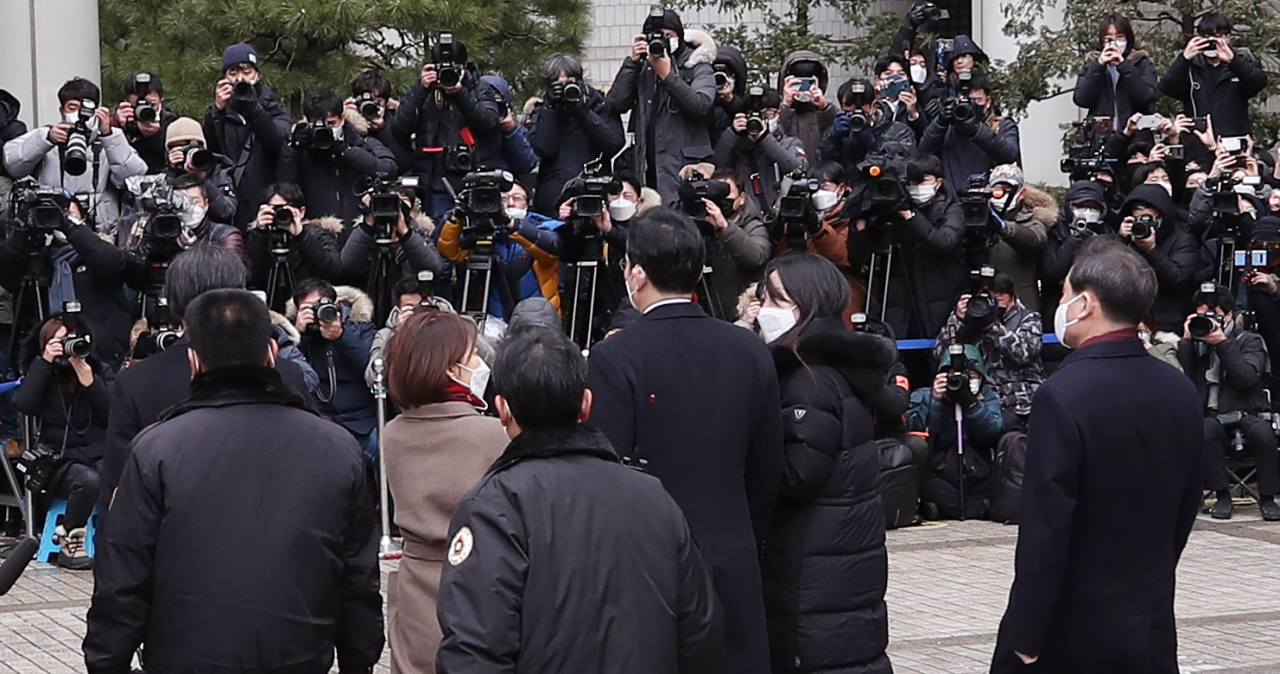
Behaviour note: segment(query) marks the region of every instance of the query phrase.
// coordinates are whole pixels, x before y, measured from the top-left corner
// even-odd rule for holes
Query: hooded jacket
[[[350,107],[344,107],[343,117],[362,137],[375,139],[393,153],[397,167],[396,174],[402,174],[409,171],[414,157],[412,151],[397,139],[391,130],[392,123],[394,119],[399,105],[399,101],[390,101],[396,108],[388,107],[384,112],[382,128],[374,129],[369,120],[364,117],[359,111]]]
[[[529,173],[537,167],[538,159],[531,144],[528,130],[521,124],[517,123],[508,131],[504,131],[498,126],[493,132],[477,137],[477,166],[487,170],[506,170],[518,176]],[[510,85],[505,78],[491,75],[481,77],[510,109],[515,110]]]
[[[780,196],[780,185],[784,176],[794,172],[808,172],[809,162],[804,147],[797,138],[785,135],[780,127],[772,133],[767,132],[756,141],[752,141],[745,133],[737,133],[731,128],[725,129],[717,141],[712,162],[716,167],[730,167],[736,170],[745,184],[739,186],[746,191],[761,213],[772,214]],[[756,195],[752,179],[757,175],[759,179],[760,192]]]
[[[1252,135],[1253,126],[1249,114],[1249,101],[1267,86],[1268,76],[1257,64],[1249,49],[1233,47],[1234,57],[1231,62],[1212,66],[1202,54],[1189,61],[1180,52],[1159,82],[1160,93],[1183,102],[1185,114],[1192,117],[1212,116],[1215,133],[1222,137]]]
[[[678,198],[679,172],[684,166],[710,160],[713,153],[713,142],[708,130],[712,122],[715,93],[713,64],[718,48],[709,34],[690,29],[685,32],[681,50],[674,55],[674,68],[667,78],[659,81],[646,60],[637,62],[628,57],[624,60],[606,97],[610,110],[619,115],[631,111],[630,128],[634,133],[632,168],[639,177],[659,192],[666,204]]]
[[[771,348],[780,386],[786,467],[781,496],[761,558],[774,672],[852,672],[888,674],[892,669],[885,651],[888,641],[888,621],[885,601],[888,565],[885,543],[885,523],[877,482],[880,470],[871,402],[884,386],[885,377],[897,354],[893,341],[869,334],[847,331],[841,318],[816,320],[799,334],[795,351],[776,342]]]
[[[1053,317],[1060,299],[1062,287],[1081,243],[1089,236],[1099,233],[1110,233],[1115,231],[1102,222],[1094,226],[1094,230],[1078,231],[1073,227],[1074,215],[1072,206],[1090,201],[1096,202],[1105,211],[1105,193],[1102,185],[1094,181],[1075,181],[1068,188],[1064,198],[1065,207],[1061,209],[1052,225],[1048,227],[1046,244],[1041,255],[1039,270],[1043,327],[1046,332],[1053,332]]]
[[[846,124],[842,130],[840,124],[834,123],[823,136],[821,147],[821,160],[840,162],[849,180],[863,173],[856,168],[869,156],[884,157],[884,161],[912,159],[916,153],[916,135],[910,126],[903,122],[895,121],[893,111],[887,102],[878,99],[875,104],[875,117],[871,125],[860,132],[853,132]]]
[[[823,136],[832,125],[840,109],[834,102],[834,95],[829,90],[829,74],[823,58],[812,51],[800,50],[787,55],[778,79],[778,91],[783,91],[785,79],[791,74],[793,66],[801,62],[810,62],[817,65],[817,79],[818,85],[826,96],[827,106],[821,110],[810,104],[795,102],[790,106],[784,106],[780,109],[779,126],[786,135],[798,138],[804,147],[808,157],[820,157]]]
[[[363,435],[370,433],[376,425],[376,408],[374,398],[363,380],[376,327],[372,322],[373,305],[368,295],[358,289],[340,285],[336,289],[343,327],[342,335],[335,341],[326,340],[318,332],[303,334],[297,345],[320,378],[320,385],[315,395],[320,413],[345,427],[354,434]],[[286,316],[291,320],[296,319],[297,309],[291,300],[286,309]]]
[[[997,270],[1005,272],[1014,279],[1016,296],[1031,311],[1040,311],[1040,296],[1037,284],[1040,259],[1047,242],[1047,231],[1057,220],[1058,208],[1052,197],[1046,193],[1032,186],[1026,186],[1024,196],[1018,210],[1004,217],[1005,227],[990,253],[990,262]]]
[[[1181,333],[1186,317],[1191,311],[1190,301],[1195,289],[1196,279],[1201,267],[1201,259],[1197,242],[1184,223],[1179,220],[1177,208],[1170,196],[1159,185],[1139,185],[1131,191],[1121,210],[1122,216],[1130,212],[1137,203],[1144,203],[1153,207],[1161,213],[1161,223],[1154,234],[1156,241],[1154,249],[1148,253],[1134,246],[1147,261],[1155,272],[1158,288],[1154,309],[1159,330]]]
[[[270,294],[269,278],[276,259],[272,249],[274,239],[287,241],[286,263],[295,284],[306,279],[314,278],[335,281],[342,275],[341,256],[338,242],[344,228],[342,221],[335,217],[322,217],[304,223],[300,234],[294,238],[283,232],[277,233],[271,228],[259,227],[255,218],[245,235],[244,247],[250,270],[250,287],[264,289]],[[286,288],[278,296],[285,297],[291,295],[293,288]],[[274,310],[279,310],[284,302],[280,301]]]
[[[736,114],[745,112],[748,102],[746,98],[749,76],[749,69],[745,58],[737,48],[726,45],[719,45],[715,65],[725,65],[727,73],[735,79],[731,100],[726,103],[720,98],[718,90],[715,102],[713,123],[709,133],[713,141],[720,138],[724,131],[730,127]]]
[[[393,176],[399,171],[394,154],[376,139],[363,137],[352,124],[343,122],[341,155],[320,156],[308,150],[289,145],[284,148],[279,159],[278,181],[298,185],[305,195],[307,214],[314,218],[331,216],[347,223],[361,216],[361,192],[369,180],[379,175]],[[264,186],[257,189],[259,198]]]
[[[1012,119],[996,115],[992,111],[983,122],[974,121],[944,125],[938,118],[933,119],[921,138],[919,146],[920,153],[936,155],[941,160],[943,177],[956,191],[967,188],[971,176],[987,173],[993,167],[1004,164],[1021,164],[1019,127]]]
[[[604,158],[607,164],[625,145],[626,139],[621,120],[607,105],[605,96],[596,89],[584,85],[587,95],[582,105],[575,107],[541,105],[535,109],[531,122],[530,141],[540,161],[534,198],[533,211],[549,216],[555,216],[566,184],[582,173],[586,164],[599,158]]]
[[[1079,73],[1073,95],[1073,101],[1076,106],[1086,109],[1090,117],[1107,117],[1112,119],[1115,128],[1123,128],[1128,119],[1135,113],[1148,114],[1151,106],[1161,95],[1154,64],[1144,50],[1131,50],[1120,64],[1115,66],[1115,75],[1111,75],[1111,66],[1104,66],[1098,62],[1099,52],[1091,52]]]
[[[206,111],[203,127],[208,149],[227,158],[232,164],[231,174],[239,205],[233,225],[242,230],[256,217],[262,189],[276,181],[277,165],[291,131],[291,121],[288,109],[275,100],[272,90],[260,82],[256,85],[257,97],[245,110],[236,110],[234,100],[223,110],[212,104]]]

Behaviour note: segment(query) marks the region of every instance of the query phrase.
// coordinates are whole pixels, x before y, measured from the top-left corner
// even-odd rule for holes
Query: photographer
[[[158,76],[149,72],[137,72],[130,77],[124,88],[126,99],[117,106],[112,117],[112,125],[123,130],[130,143],[148,166],[148,173],[159,173],[167,167],[166,132],[170,124],[179,117],[165,106],[163,84]]]
[[[889,103],[879,99],[876,87],[870,80],[852,79],[841,85],[837,93],[841,109],[831,127],[823,137],[821,155],[822,161],[839,161],[849,174],[855,174],[857,166],[871,154],[889,159],[905,159],[915,155],[915,134],[907,124],[895,121],[893,109]]]
[[[740,176],[751,178],[752,187],[750,197],[761,214],[771,213],[780,196],[779,189],[782,176],[808,168],[808,161],[803,147],[798,139],[784,135],[776,120],[779,113],[780,97],[775,90],[764,90],[761,95],[749,97],[745,103],[746,110],[735,114],[728,129],[723,132],[717,140],[713,162],[715,166],[733,167]]]
[[[779,117],[779,125],[787,136],[798,138],[805,149],[806,157],[821,157],[822,139],[834,123],[839,109],[826,98],[826,92],[829,82],[828,70],[821,56],[813,52],[800,50],[790,53],[785,59],[778,80],[779,89],[782,96],[782,106]]]
[[[582,64],[572,55],[557,53],[545,58],[539,72],[548,90],[544,103],[535,110],[530,125],[530,141],[540,161],[535,192],[536,198],[532,211],[549,216],[557,212],[557,203],[567,183],[580,174],[589,162],[602,158],[607,162],[624,147],[626,140],[621,120],[607,105],[604,94],[585,83]]]
[[[1145,51],[1136,49],[1135,35],[1129,20],[1123,14],[1113,13],[1103,20],[1098,29],[1099,53],[1090,53],[1077,78],[1073,99],[1075,105],[1088,111],[1088,117],[1107,117],[1112,119],[1113,128],[1120,128],[1134,113],[1149,114],[1151,106],[1160,96],[1155,66]]]
[[[977,345],[986,365],[988,381],[1000,397],[1005,430],[1025,429],[1035,392],[1045,378],[1041,362],[1042,327],[1040,314],[1024,305],[1014,294],[1015,286],[1013,279],[1007,273],[997,272],[987,288],[978,296],[967,294],[961,296],[955,311],[939,334],[934,352],[936,357],[943,358],[953,341]],[[986,302],[981,315],[967,311],[974,301]],[[954,329],[955,339],[950,338]]]
[[[400,325],[418,310],[434,310],[452,314],[457,313],[448,300],[434,296],[431,281],[412,277],[403,277],[396,282],[391,291],[396,299],[396,306],[390,313],[383,327],[379,328],[375,334],[371,345],[369,363],[365,371],[365,380],[372,390],[375,382],[374,362],[382,357],[388,342]]]
[[[720,169],[711,174],[711,180],[725,184],[728,188],[727,195],[720,201],[702,199],[711,230],[703,229],[704,236],[708,235],[708,266],[713,270],[708,279],[713,286],[720,303],[715,315],[731,320],[736,314],[737,298],[751,283],[760,279],[760,272],[770,257],[771,245],[767,227],[759,210],[743,189],[740,174],[731,169]]]
[[[901,55],[890,55],[877,60],[874,70],[875,74],[874,84],[881,102],[892,120],[907,125],[913,132],[912,147],[928,126],[929,119],[922,111],[917,85],[912,81],[909,62]]]
[[[314,218],[335,217],[344,223],[356,220],[360,214],[360,194],[370,179],[380,174],[393,175],[397,170],[394,154],[377,140],[363,137],[343,116],[343,103],[335,94],[326,91],[308,95],[304,107],[305,121],[295,124],[289,144],[282,150],[278,170],[280,182],[297,185],[306,197],[306,208]]]
[[[537,167],[538,159],[531,144],[528,130],[516,121],[513,115],[513,104],[510,84],[502,77],[487,75],[480,78],[495,91],[502,116],[496,133],[480,139],[477,149],[477,165],[488,170],[505,170],[517,175],[525,175],[531,172]]]
[[[214,222],[228,225],[233,224],[238,206],[229,166],[220,158],[207,149],[202,126],[194,119],[183,117],[175,120],[167,127],[165,141],[167,153],[165,174],[174,180],[185,174],[191,174],[204,181],[205,190],[209,203],[209,217]]]
[[[921,487],[921,510],[926,519],[942,519],[983,518],[986,514],[986,503],[993,491],[996,476],[993,467],[996,446],[1005,430],[1000,397],[986,379],[986,368],[979,349],[972,345],[965,345],[962,356],[944,354],[930,388],[914,390],[906,417],[909,431],[928,434],[929,452]],[[957,442],[958,424],[963,426],[964,447],[960,447]],[[963,411],[963,420],[959,423],[954,412],[957,405]]]
[[[283,253],[289,274],[295,283],[314,278],[332,282],[342,275],[341,255],[337,237],[342,233],[342,223],[333,217],[324,217],[308,220],[303,194],[297,186],[286,183],[277,183],[267,188],[256,218],[245,235],[245,249],[250,271],[249,287],[268,290],[269,296],[275,289],[268,287],[270,274],[278,256]],[[278,306],[269,307],[274,311],[281,311],[286,297],[292,297],[293,288],[286,288],[277,297]]]
[[[443,261],[430,240],[436,225],[415,208],[416,198],[414,188],[400,184],[391,189],[401,199],[401,207],[389,239],[384,245],[378,238],[379,233],[375,231],[375,220],[372,212],[365,213],[362,224],[353,228],[341,250],[341,262],[342,276],[357,285],[366,286],[369,281],[367,277],[382,245],[389,247],[392,257],[391,278],[386,279],[388,288],[402,277],[416,277],[417,273],[428,269],[439,278],[443,269]],[[375,306],[384,299],[389,303],[393,299],[374,297]],[[369,205],[370,197],[366,195],[362,204]]]
[[[939,156],[943,166],[943,175],[954,189],[966,185],[969,176],[986,173],[996,165],[1020,163],[1020,144],[1018,127],[1014,120],[994,114],[991,84],[985,75],[969,70],[970,78],[966,83],[961,79],[955,96],[943,102],[942,111],[933,119],[920,140],[920,152]]]
[[[1133,189],[1121,210],[1120,237],[1130,243],[1144,258],[1155,272],[1159,290],[1154,306],[1158,330],[1177,332],[1188,310],[1196,278],[1201,269],[1201,260],[1196,239],[1179,220],[1176,207],[1166,191],[1161,187],[1153,185],[1140,185]]]
[[[103,369],[91,354],[87,359],[67,350],[69,344],[74,350],[80,346],[65,339],[74,331],[76,337],[86,338],[89,333],[72,314],[63,314],[47,319],[31,341],[41,354],[29,363],[21,385],[14,391],[13,404],[17,410],[36,419],[39,424],[39,451],[52,453],[55,462],[45,485],[51,498],[66,499],[65,515],[56,532],[60,548],[57,566],[74,570],[92,570],[94,560],[85,552],[86,526],[99,497],[100,483],[99,471],[110,406],[107,386],[102,377]]]
[[[559,258],[562,246],[560,234],[553,229],[562,223],[528,211],[530,200],[528,189],[516,181],[502,195],[503,214],[496,217],[498,227],[493,236],[494,263],[490,294],[485,303],[487,314],[508,321],[518,301],[529,297],[542,296],[559,309]],[[457,208],[441,230],[437,250],[446,258],[458,266],[459,290],[463,284],[462,275],[469,272],[462,267],[474,251],[474,241],[468,247],[465,218],[476,217]],[[463,311],[475,306],[464,304],[469,298],[462,298],[456,305]]]
[[[477,166],[474,153],[477,140],[498,132],[502,116],[493,87],[481,80],[477,66],[469,61],[465,44],[448,32],[441,34],[432,48],[432,62],[423,65],[418,80],[404,96],[394,118],[390,123],[392,132],[399,142],[412,149],[414,156],[411,170],[419,176],[423,212],[436,223],[442,222],[453,205],[453,198],[444,183],[447,179],[456,190],[460,185],[463,176]]]
[[[184,208],[177,216],[181,219],[181,230],[176,237],[169,238],[164,243],[182,251],[199,244],[213,245],[228,249],[243,257],[244,253],[244,237],[241,231],[235,227],[214,222],[209,217],[207,196],[204,182],[195,174],[185,174],[174,179],[171,184],[175,199],[181,201]],[[121,226],[128,231],[128,238],[124,246],[126,250],[147,256],[151,237],[148,231],[148,224],[156,215],[144,209],[135,221],[122,221]]]
[[[1061,289],[1081,244],[1088,238],[1098,234],[1113,234],[1120,220],[1106,210],[1104,187],[1096,181],[1076,181],[1069,186],[1065,195],[1065,205],[1048,231],[1046,244],[1041,257],[1040,268],[1041,307],[1057,307],[1061,294]],[[1051,311],[1044,326],[1045,330],[1053,330]],[[1108,222],[1109,217],[1115,220],[1114,225]]]
[[[391,83],[380,70],[370,69],[358,74],[352,84],[352,96],[343,102],[343,117],[362,137],[375,140],[391,151],[395,158],[397,170],[393,173],[398,175],[408,171],[412,166],[413,154],[407,145],[400,142],[392,132],[391,125],[400,102],[392,98]]]
[[[1215,147],[1213,162],[1204,180],[1192,193],[1189,206],[1190,232],[1204,240],[1220,239],[1225,233],[1239,241],[1248,241],[1256,219],[1265,212],[1266,206],[1257,190],[1261,185],[1258,162],[1246,149],[1240,153],[1228,153],[1220,144]]]
[[[4,144],[4,165],[11,178],[35,177],[41,185],[57,186],[84,201],[87,207],[84,215],[98,232],[114,235],[120,214],[119,191],[124,190],[126,177],[145,175],[148,166],[130,145],[123,132],[111,127],[109,110],[101,106],[98,86],[82,78],[74,78],[63,85],[58,92],[62,122],[48,127],[36,128]]]
[[[690,30],[687,35],[679,16],[674,10],[666,9],[661,17],[650,15],[645,22],[640,35],[635,36],[631,56],[623,62],[606,97],[610,110],[620,115],[630,111],[634,143],[631,169],[661,195],[664,203],[671,203],[678,197],[679,171],[686,165],[711,159],[714,141],[709,135],[716,93],[713,64],[717,53],[716,43],[705,32]],[[657,36],[660,32],[667,40],[661,53],[651,52],[650,35],[658,45]]]
[[[316,393],[319,411],[322,415],[343,426],[359,443],[365,455],[367,467],[376,466],[378,458],[375,402],[364,377],[376,328],[371,321],[373,307],[369,297],[357,289],[345,286],[335,287],[324,280],[312,279],[297,284],[289,317],[302,337],[298,346],[320,378],[320,385]]]
[[[1265,89],[1268,78],[1248,49],[1231,47],[1233,27],[1230,20],[1221,12],[1209,12],[1201,17],[1196,27],[1196,35],[1189,39],[1185,48],[1175,59],[1159,83],[1160,93],[1183,102],[1185,114],[1190,117],[1212,117],[1216,132],[1223,137],[1252,135],[1253,127],[1249,114],[1249,101]]]
[[[238,200],[238,208],[233,224],[243,231],[253,219],[257,206],[256,200],[261,187],[275,181],[277,164],[290,134],[290,116],[286,107],[275,100],[273,92],[263,83],[259,57],[255,49],[246,42],[227,47],[222,58],[222,78],[216,83],[214,104],[207,109],[203,122],[204,132],[210,150],[226,158],[232,165],[231,174]]]
[[[715,73],[716,92],[713,121],[709,133],[713,142],[720,138],[738,113],[746,112],[749,78],[748,65],[741,51],[734,47],[726,45],[718,45],[717,56],[713,66]],[[778,95],[779,104],[772,106],[776,109],[781,103]]]
[[[995,268],[1008,274],[1013,280],[1019,301],[1032,311],[1039,311],[1041,305],[1037,281],[1041,254],[1046,245],[1048,228],[1053,225],[1059,215],[1052,197],[1036,188],[1025,185],[1022,169],[1014,163],[995,167],[989,177],[989,184],[994,188],[1002,188],[1004,192],[1003,200],[992,197],[991,206],[994,215],[999,218],[1001,224],[998,239],[990,251],[990,262]]]
[[[1236,304],[1234,295],[1226,287],[1210,291],[1200,290],[1193,299],[1194,313],[1186,318],[1177,355],[1183,369],[1195,384],[1205,404],[1206,414],[1204,426],[1206,475],[1205,488],[1216,493],[1217,502],[1209,512],[1214,519],[1230,519],[1233,508],[1225,455],[1230,446],[1248,449],[1255,461],[1261,513],[1265,521],[1280,521],[1280,508],[1273,499],[1280,488],[1280,456],[1275,433],[1269,420],[1256,415],[1270,411],[1265,389],[1269,364],[1266,346],[1258,334],[1241,328],[1234,311]]]

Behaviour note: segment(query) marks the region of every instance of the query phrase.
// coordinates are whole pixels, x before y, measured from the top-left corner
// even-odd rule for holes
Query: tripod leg
[[[586,348],[586,341],[578,342],[577,326],[581,302],[581,287],[583,268],[580,262],[575,264],[575,276],[573,286],[573,300],[570,310],[570,315],[569,336],[571,340]]]
[[[584,348],[589,350],[593,341],[595,312],[599,275],[602,267],[608,263],[603,260],[598,266],[594,268],[591,275],[590,290],[590,296],[588,300],[588,317],[584,339]]]

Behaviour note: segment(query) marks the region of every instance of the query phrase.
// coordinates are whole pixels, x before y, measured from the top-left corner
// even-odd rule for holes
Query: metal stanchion
[[[403,555],[403,549],[391,538],[389,507],[389,491],[385,453],[386,397],[386,388],[384,374],[384,360],[379,358],[374,360],[374,384],[373,391],[377,407],[379,482],[380,496],[381,536],[379,547],[379,558],[383,560],[400,559]]]

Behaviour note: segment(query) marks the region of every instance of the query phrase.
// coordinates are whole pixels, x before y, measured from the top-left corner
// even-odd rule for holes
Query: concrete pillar
[[[1060,160],[1063,155],[1061,139],[1064,133],[1061,125],[1079,119],[1079,111],[1072,102],[1069,94],[1063,94],[1051,99],[1034,103],[1028,109],[1026,116],[1019,120],[1022,162],[1027,182],[1037,182],[1060,186],[1067,185],[1068,177],[1059,170]],[[1017,57],[1019,48],[1015,41],[1003,34],[1005,20],[998,0],[973,0],[974,38],[993,61],[999,59],[1010,62]],[[1046,8],[1044,21],[1051,26],[1062,21],[1062,0],[1058,0],[1057,6]]]
[[[78,75],[101,85],[97,0],[6,0],[0,3],[0,25],[5,26],[5,39],[0,41],[0,87],[9,91],[22,103],[20,118],[30,126],[54,123],[58,118],[57,90],[68,80]],[[118,87],[107,87],[109,93]]]

